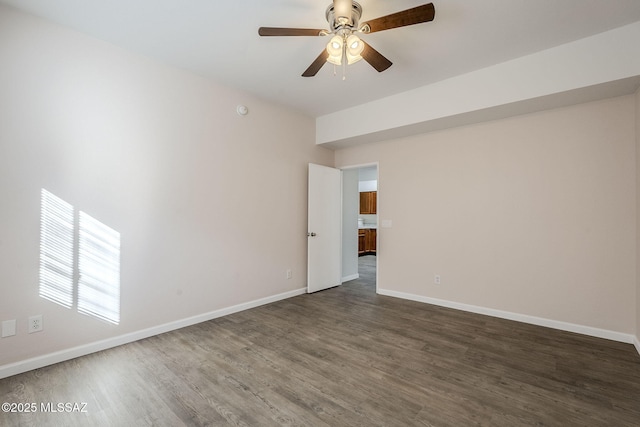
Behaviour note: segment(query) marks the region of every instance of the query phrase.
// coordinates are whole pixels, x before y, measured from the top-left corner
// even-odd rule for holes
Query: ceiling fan
[[[357,34],[365,34],[432,21],[435,16],[435,9],[432,3],[426,4],[378,18],[359,24],[359,20],[362,14],[362,8],[360,4],[351,0],[334,0],[328,7],[325,14],[330,29],[310,29],[294,28],[260,27],[258,31],[260,36],[332,36],[326,47],[301,76],[306,77],[314,77],[326,62],[345,67],[347,64],[351,64],[363,59],[379,72],[388,69],[393,63],[360,38]]]

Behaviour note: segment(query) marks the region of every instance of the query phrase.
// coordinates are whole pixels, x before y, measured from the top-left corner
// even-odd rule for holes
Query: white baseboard
[[[68,360],[96,352],[104,350],[167,332],[196,324],[270,303],[307,293],[305,287],[291,291],[267,297],[187,318],[104,340],[56,352],[6,365],[0,366],[0,379]]]
[[[640,344],[637,339],[633,335],[581,325],[510,312],[483,307],[411,294],[383,289],[378,289],[378,294],[389,296],[451,308],[474,313],[532,324],[575,333],[627,343],[634,343],[640,354]]]
[[[341,283],[344,283],[348,281],[354,280],[359,278],[359,274],[357,273],[355,274],[343,277]]]
[[[635,336],[633,340],[633,343],[638,353],[640,354],[640,338],[639,340],[638,336]]]

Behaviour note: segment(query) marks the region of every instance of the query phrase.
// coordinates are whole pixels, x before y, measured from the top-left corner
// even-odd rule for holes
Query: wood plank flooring
[[[319,293],[296,297],[41,369],[0,380],[0,402],[37,403],[38,413],[0,413],[0,425],[9,426],[344,426],[640,426],[640,356],[630,345],[378,295],[371,281],[371,258],[362,257],[369,267],[359,279]],[[86,402],[86,413],[42,413],[40,403]]]

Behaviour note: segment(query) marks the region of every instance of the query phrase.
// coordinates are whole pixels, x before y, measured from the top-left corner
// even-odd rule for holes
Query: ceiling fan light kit
[[[362,59],[361,53],[364,49],[364,45],[360,39],[354,34],[352,34],[347,37],[346,35],[341,36],[337,35],[333,37],[327,45],[326,50],[328,54],[327,61],[328,62],[338,66],[346,63],[350,65]]]
[[[326,36],[333,35],[323,51],[301,76],[306,77],[314,77],[326,62],[339,66],[343,65],[343,80],[345,79],[346,65],[351,65],[363,59],[379,72],[386,70],[392,65],[390,61],[360,38],[357,34],[364,34],[431,21],[435,18],[435,9],[432,3],[426,4],[372,20],[359,25],[359,21],[362,14],[362,8],[360,4],[351,0],[334,0],[332,4],[327,7],[325,17],[329,25],[329,29],[310,29],[290,28],[260,27],[258,31],[260,36]]]

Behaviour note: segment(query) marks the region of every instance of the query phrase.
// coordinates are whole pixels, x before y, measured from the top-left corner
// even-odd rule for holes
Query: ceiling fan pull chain
[[[342,80],[345,81],[346,79],[346,74],[347,58],[347,54],[346,49],[347,51],[346,35],[343,35],[344,42],[343,42],[342,63],[342,69],[343,73]]]

